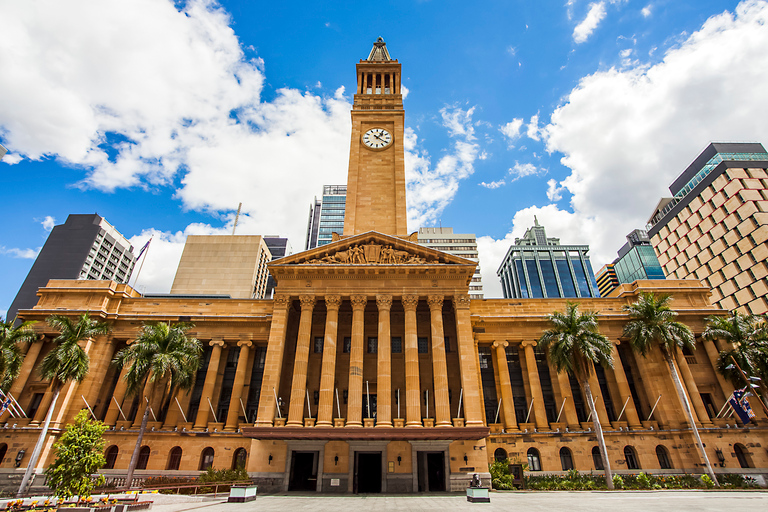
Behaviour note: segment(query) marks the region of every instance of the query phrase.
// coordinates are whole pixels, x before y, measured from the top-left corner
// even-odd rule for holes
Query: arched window
[[[624,455],[627,469],[633,470],[637,470],[641,469],[639,463],[636,451],[633,447],[628,445],[624,449]]]
[[[112,445],[106,450],[105,455],[106,461],[104,469],[114,469],[114,468],[118,455],[119,450],[117,445]]]
[[[214,449],[211,447],[206,447],[201,454],[200,464],[199,469],[202,471],[206,470],[213,465],[214,453]]]
[[[530,448],[527,452],[528,463],[529,465],[529,471],[542,471],[540,459],[540,455],[538,450],[534,448]]]
[[[662,445],[658,445],[656,448],[656,453],[659,463],[661,469],[673,469],[672,463],[669,454],[668,450]]]
[[[592,454],[594,469],[597,470],[604,470],[603,462],[602,459],[599,447],[597,446],[592,448]]]
[[[239,447],[241,448],[236,449],[233,456],[232,469],[234,470],[240,468],[245,468],[246,464],[247,456],[247,452],[245,448]]]
[[[136,469],[145,470],[147,466],[150,454],[150,448],[146,445],[140,448]]]
[[[562,470],[567,471],[574,469],[572,455],[571,450],[565,447],[562,447],[559,452]]]
[[[181,447],[177,446],[172,448],[169,454],[168,462],[167,467],[168,470],[178,470],[180,466],[180,463],[182,455],[182,451]]]
[[[507,453],[503,448],[499,448],[495,450],[494,454],[494,458],[496,462],[504,462],[508,457]]]
[[[734,452],[737,459],[739,463],[741,468],[748,468],[753,467],[751,463],[751,458],[745,447],[738,443],[734,445]]]

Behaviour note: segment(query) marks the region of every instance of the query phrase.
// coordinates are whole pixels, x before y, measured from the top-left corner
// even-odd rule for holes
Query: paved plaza
[[[768,491],[663,491],[609,492],[495,492],[491,494],[491,503],[468,503],[462,494],[380,495],[359,495],[337,496],[301,494],[260,495],[255,501],[241,504],[227,503],[223,500],[209,501],[193,501],[189,498],[158,496],[151,512],[244,512],[248,511],[271,512],[327,511],[336,512],[419,511],[440,512],[464,510],[495,511],[555,512],[559,511],[576,512],[684,512],[691,511],[702,512],[747,511],[754,512],[768,510]]]

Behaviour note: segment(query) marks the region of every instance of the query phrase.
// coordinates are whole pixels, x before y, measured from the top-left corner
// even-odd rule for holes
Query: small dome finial
[[[383,37],[379,36],[377,39],[377,42],[383,42]]]

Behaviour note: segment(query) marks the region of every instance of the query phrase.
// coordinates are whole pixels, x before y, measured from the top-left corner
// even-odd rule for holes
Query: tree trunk
[[[126,477],[125,486],[128,488],[132,487],[132,481],[134,472],[136,468],[143,438],[147,426],[149,413],[150,412],[149,403],[147,403],[142,419],[135,447],[131,458]]]
[[[17,498],[22,497],[32,478],[38,460],[43,448],[49,427],[50,421],[52,417],[60,391],[62,386],[60,385],[55,388],[53,397],[44,421],[40,435],[32,453],[26,470],[17,494]]]
[[[588,380],[584,380],[582,384],[593,419],[593,425],[597,436],[600,453],[603,464],[607,488],[610,490],[614,490],[613,478],[602,429],[596,409]]]
[[[719,482],[711,466],[710,462],[706,453],[692,415],[690,405],[687,396],[684,391],[678,374],[673,361],[672,356],[665,351],[664,355],[670,370],[671,375],[680,399],[683,405],[683,408],[694,435],[695,441],[705,464],[707,472],[713,481],[715,486],[719,487]]]

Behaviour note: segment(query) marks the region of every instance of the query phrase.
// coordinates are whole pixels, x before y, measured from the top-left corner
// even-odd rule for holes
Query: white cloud
[[[641,14],[646,18],[650,17],[652,14],[652,5],[650,4],[646,6],[641,10]]]
[[[539,117],[537,113],[531,117],[529,122],[527,126],[526,135],[531,139],[536,141],[540,141],[539,128]]]
[[[33,249],[29,249],[7,248],[3,246],[0,246],[0,254],[8,255],[14,258],[27,259],[35,259],[41,248]]]
[[[574,42],[580,44],[586,41],[606,15],[605,2],[601,2],[591,3],[589,10],[585,18],[574,28],[573,35]]]
[[[512,121],[507,123],[499,128],[502,134],[508,139],[508,143],[510,147],[514,147],[511,143],[520,137],[520,132],[522,125],[524,121],[522,118],[514,118]]]
[[[2,162],[5,163],[9,165],[13,165],[18,163],[22,161],[23,159],[20,155],[13,153],[6,153],[2,158]]]
[[[401,84],[401,94],[403,99],[406,99],[410,91],[409,90],[405,85]]]
[[[539,175],[539,176],[547,174],[547,169],[538,168],[534,165],[530,163],[526,163],[520,164],[519,162],[515,162],[514,166],[509,169],[509,174],[512,178],[509,182],[513,182],[521,178],[529,176]]]
[[[506,52],[511,56],[515,56],[516,54],[516,48],[513,46],[509,46],[508,48],[507,46]]]
[[[46,216],[41,222],[41,224],[45,230],[50,232],[53,228],[55,225],[55,218],[51,216]]]
[[[557,180],[553,179],[549,179],[547,183],[548,187],[546,194],[550,202],[557,202],[561,200],[563,192],[567,189],[564,187],[558,184]]]
[[[505,178],[500,180],[494,181],[488,183],[484,182],[480,182],[479,185],[486,188],[491,189],[496,189],[506,184]]]

